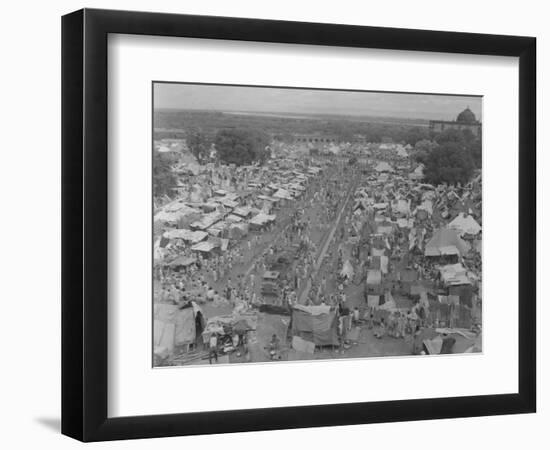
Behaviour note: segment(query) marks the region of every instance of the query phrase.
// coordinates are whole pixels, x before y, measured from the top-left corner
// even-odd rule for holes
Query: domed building
[[[467,107],[465,110],[460,113],[457,117],[456,122],[463,123],[467,123],[472,124],[477,122],[475,114]]]
[[[448,129],[456,129],[461,130],[468,129],[476,136],[481,137],[481,122],[478,121],[474,113],[468,107],[458,114],[456,121],[431,120],[429,124],[430,131],[432,135],[440,133]]]

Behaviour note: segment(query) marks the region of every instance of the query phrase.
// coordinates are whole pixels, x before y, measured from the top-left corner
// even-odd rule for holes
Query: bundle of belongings
[[[213,333],[221,337],[230,337],[226,340],[220,339],[221,342],[228,342],[222,349],[224,353],[228,353],[235,349],[231,347],[232,339],[235,335],[245,335],[250,331],[254,331],[257,329],[258,317],[256,312],[244,312],[240,313],[234,313],[230,315],[210,317],[202,334],[203,342],[208,343]]]

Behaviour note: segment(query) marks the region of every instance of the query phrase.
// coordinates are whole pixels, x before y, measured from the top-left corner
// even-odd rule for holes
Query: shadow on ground
[[[35,418],[35,421],[51,431],[58,433],[61,431],[61,419],[57,417],[42,417],[38,418]]]

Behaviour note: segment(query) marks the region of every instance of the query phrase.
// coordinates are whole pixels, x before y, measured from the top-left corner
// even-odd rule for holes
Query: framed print
[[[535,412],[536,400],[535,228],[536,44],[535,38],[308,23],[83,9],[62,18],[62,174],[63,178],[62,433],[83,441],[93,441]]]

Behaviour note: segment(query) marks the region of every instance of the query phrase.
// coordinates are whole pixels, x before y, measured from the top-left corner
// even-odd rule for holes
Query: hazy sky
[[[299,114],[341,114],[451,120],[455,120],[458,113],[468,106],[481,121],[482,98],[478,97],[370,92],[355,92],[251,87],[156,83],[154,87],[154,108],[192,109],[249,112],[283,112]]]

